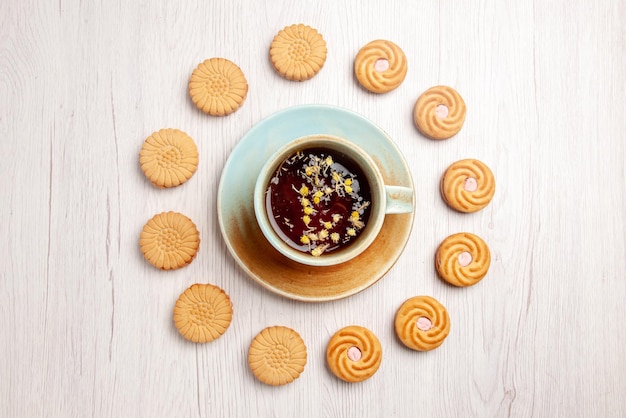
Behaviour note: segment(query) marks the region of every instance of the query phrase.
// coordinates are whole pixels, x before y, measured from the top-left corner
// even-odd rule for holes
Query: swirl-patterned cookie
[[[270,59],[276,71],[282,76],[289,80],[296,81],[302,81],[310,79],[318,73],[325,63],[327,52],[326,42],[317,30],[303,24],[294,24],[279,31],[274,38],[270,46]]]
[[[140,235],[140,248],[145,258],[156,267],[165,270],[176,269],[191,263],[198,250],[200,241],[199,234],[195,224],[189,218],[182,214],[170,211],[157,214],[145,224]]]
[[[492,198],[495,192],[495,179],[491,171],[485,164],[478,160],[472,159],[465,159],[456,162],[450,165],[443,174],[440,185],[441,194],[445,202],[452,208],[458,211],[468,213],[477,211],[488,205]]]
[[[406,76],[408,67],[406,56],[400,47],[391,41],[385,40],[374,40],[361,48],[357,54],[354,63],[354,69],[355,75],[359,83],[366,89],[375,93],[386,93],[398,87],[404,80]]]
[[[235,64],[227,59],[219,58],[212,58],[206,60],[198,65],[193,71],[190,77],[188,87],[191,98],[195,105],[201,110],[209,115],[218,116],[224,116],[234,112],[241,106],[247,95],[248,89],[247,81],[241,69]]]
[[[252,373],[262,382],[274,386],[285,385],[298,378],[303,371],[307,362],[307,350],[304,342],[298,333],[290,328],[282,326],[274,326],[263,329],[253,340],[248,351],[248,363]]]
[[[416,296],[405,301],[400,307],[396,313],[395,318],[395,330],[398,337],[405,346],[414,350],[421,351],[427,351],[432,350],[440,346],[448,335],[450,330],[450,319],[447,311],[444,306],[435,299],[429,296]]]
[[[156,187],[163,188],[175,187],[184,183],[196,172],[198,164],[198,152],[195,143],[191,137],[184,132],[176,129],[162,129],[147,137],[140,151],[140,164],[143,172]]]
[[[479,237],[473,234],[464,232],[451,235],[444,240],[439,246],[435,255],[435,267],[440,277],[450,284],[460,287],[464,287],[473,285],[477,283],[486,275],[489,268],[491,259],[490,255],[490,251],[486,243]]]
[[[466,111],[466,106],[464,101],[460,94],[452,88],[447,86],[434,86],[425,91],[418,99],[415,105],[413,114],[415,123],[419,131],[429,138],[438,140],[450,138],[458,133],[462,127],[465,119]]]
[[[204,343],[213,341],[225,333],[232,320],[232,304],[228,295],[219,287],[209,284],[194,284],[184,291],[177,300],[173,313],[173,319],[176,327],[181,335],[187,340],[198,343]]]
[[[379,368],[382,358],[382,347],[377,337],[369,330],[360,326],[348,326],[337,331],[329,341],[326,352],[327,363],[332,372],[339,378],[347,382],[358,382],[363,381],[371,377]]]

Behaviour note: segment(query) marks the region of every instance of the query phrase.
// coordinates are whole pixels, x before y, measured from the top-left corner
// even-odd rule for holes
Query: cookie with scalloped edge
[[[166,188],[179,186],[191,178],[197,169],[199,160],[197,147],[193,139],[187,134],[181,130],[168,128],[153,133],[144,141],[139,156],[141,169],[154,186],[161,188]]]
[[[173,318],[175,325],[181,335],[187,340],[198,343],[204,343],[213,341],[223,335],[231,324],[233,311],[231,300],[224,290],[217,286],[209,284],[193,284],[180,295],[174,307]]]
[[[327,52],[327,48],[326,43],[321,34],[315,29],[309,26],[302,24],[296,24],[286,27],[278,32],[275,36],[271,44],[269,53],[271,63],[277,72],[286,79],[294,81],[305,81],[315,76],[321,69],[325,63]]]
[[[280,386],[290,383],[300,376],[304,369],[307,362],[307,348],[301,336],[293,329],[282,326],[272,326],[264,329],[255,337],[250,345],[248,353],[248,364],[255,377],[262,382],[272,386]]]
[[[140,248],[146,260],[159,269],[168,270],[181,268],[191,263],[198,251],[200,241],[198,229],[191,219],[180,213],[171,211],[157,214],[145,224],[140,234]]]
[[[208,114],[214,116],[223,116],[228,115],[236,111],[243,103],[247,95],[248,90],[248,86],[246,78],[243,72],[236,64],[229,60],[222,58],[210,58],[199,64],[193,71],[189,79],[188,88],[190,96],[193,102],[199,109]]]

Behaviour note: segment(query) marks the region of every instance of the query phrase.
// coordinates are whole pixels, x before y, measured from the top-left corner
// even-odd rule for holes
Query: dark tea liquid
[[[273,228],[286,243],[297,250],[317,256],[344,248],[352,243],[366,227],[370,212],[371,194],[364,174],[354,162],[343,154],[322,149],[307,149],[290,156],[281,163],[268,185],[266,195],[266,208]]]

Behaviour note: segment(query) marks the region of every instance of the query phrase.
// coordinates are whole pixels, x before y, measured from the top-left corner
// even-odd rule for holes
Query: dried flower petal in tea
[[[343,248],[351,244],[366,226],[369,217],[370,191],[365,176],[355,163],[345,156],[322,149],[309,149],[292,154],[278,167],[267,188],[266,203],[267,213],[271,214],[270,222],[278,235],[293,248],[317,256]]]

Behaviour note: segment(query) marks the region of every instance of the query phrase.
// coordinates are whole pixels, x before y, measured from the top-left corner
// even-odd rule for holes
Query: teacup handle
[[[413,189],[411,188],[400,186],[395,186],[385,185],[386,195],[386,214],[394,214],[409,213],[414,210],[413,203]]]

